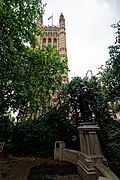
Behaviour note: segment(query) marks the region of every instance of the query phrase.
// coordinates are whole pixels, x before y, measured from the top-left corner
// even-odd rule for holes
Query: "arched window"
[[[51,44],[52,41],[50,37],[48,40],[48,45],[52,45]]]
[[[54,37],[53,44],[56,48],[57,46],[57,39],[55,38]]]
[[[46,39],[44,38],[42,43],[42,47],[45,47],[46,45]]]

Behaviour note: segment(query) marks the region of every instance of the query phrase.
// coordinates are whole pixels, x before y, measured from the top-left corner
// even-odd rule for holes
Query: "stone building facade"
[[[59,25],[55,26],[53,24],[50,26],[45,26],[43,25],[43,21],[38,21],[38,25],[41,29],[42,27],[43,35],[44,33],[43,37],[38,37],[38,42],[40,46],[40,47],[44,47],[48,45],[54,46],[61,55],[61,60],[66,59],[67,61],[67,52],[66,39],[66,35],[65,20],[64,16],[61,12],[61,14],[59,18]],[[66,84],[68,81],[68,72],[67,74],[63,74],[63,84]],[[53,16],[50,17],[53,18]]]

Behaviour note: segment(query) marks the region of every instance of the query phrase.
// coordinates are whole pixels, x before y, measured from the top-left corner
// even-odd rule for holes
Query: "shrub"
[[[54,148],[54,144],[56,140],[62,140],[66,142],[68,145],[72,140],[72,127],[70,123],[66,119],[64,115],[62,112],[55,109],[51,109],[42,119],[38,120],[30,120],[19,122],[14,126],[14,131],[12,141],[13,146],[12,151],[13,154],[18,155],[32,155],[44,157],[53,156]]]
[[[9,118],[6,114],[6,116],[0,116],[0,141],[6,141],[10,139],[12,135],[13,129],[14,124],[13,124],[12,120],[11,122]]]

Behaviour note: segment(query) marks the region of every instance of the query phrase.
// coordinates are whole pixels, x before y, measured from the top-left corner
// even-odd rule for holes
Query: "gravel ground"
[[[50,175],[54,176],[59,175],[76,175],[77,173],[77,167],[71,163],[54,161],[53,159],[46,159],[34,157],[8,157],[6,158],[0,158],[0,171],[1,175],[0,180],[30,180],[43,179],[48,176]]]
[[[49,161],[49,159],[45,159],[33,157],[10,157],[8,158],[1,158],[0,161],[0,171],[1,175],[0,176],[0,180],[26,180],[30,169],[31,168],[35,166],[36,166],[40,165]]]

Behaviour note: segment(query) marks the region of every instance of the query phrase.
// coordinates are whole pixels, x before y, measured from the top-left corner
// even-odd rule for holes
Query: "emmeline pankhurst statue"
[[[88,95],[88,91],[87,86],[86,88],[85,86],[81,88],[80,91],[79,97],[80,109],[82,120],[84,122],[92,122],[92,113],[90,109],[89,108]]]

